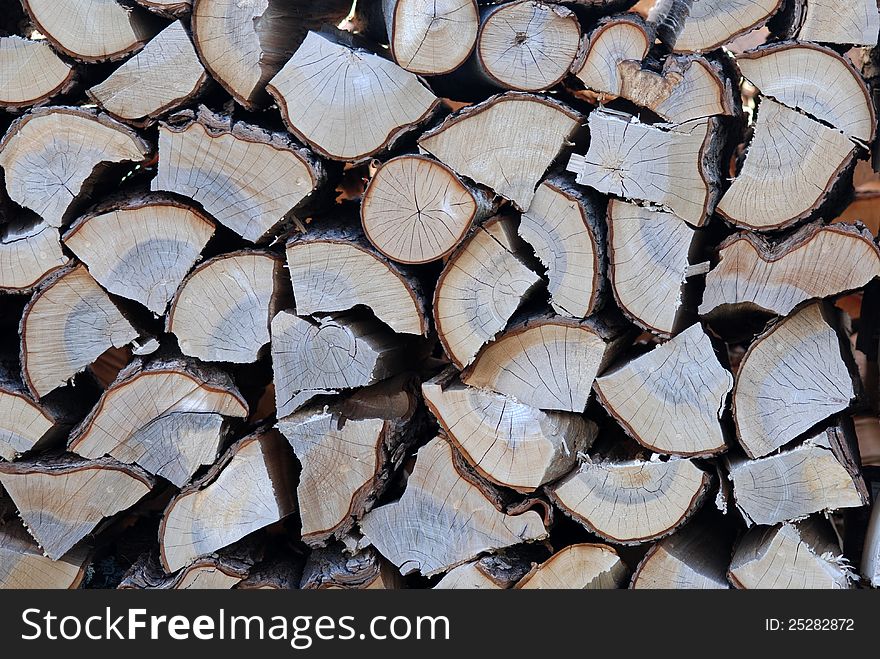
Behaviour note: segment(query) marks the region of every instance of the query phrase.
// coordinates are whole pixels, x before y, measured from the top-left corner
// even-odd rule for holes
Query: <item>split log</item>
[[[173,574],[166,574],[156,552],[152,551],[142,554],[123,577],[118,588],[128,590],[136,589],[165,590],[169,589],[184,590],[224,590],[232,588],[248,577],[253,562],[235,552],[222,551],[214,555],[202,557],[192,564]]]
[[[59,230],[43,222],[15,221],[3,228],[3,235],[0,239],[0,291],[14,293],[28,293],[44,278],[67,264],[69,260],[62,250]]]
[[[603,322],[602,317],[579,321],[573,319],[536,317],[515,324],[496,340],[485,347],[470,366],[462,372],[462,383],[508,396],[526,405],[545,410],[557,410],[581,413],[585,410],[596,375],[607,367],[632,336],[618,326]]]
[[[127,61],[102,82],[86,91],[89,98],[114,117],[142,125],[150,124],[161,115],[195,99],[206,86],[209,78],[182,23],[178,21],[171,24],[151,40],[142,51]]]
[[[457,463],[452,446],[439,436],[419,450],[414,470],[407,482],[406,490],[400,500],[373,510],[362,519],[360,526],[367,540],[405,575],[416,571],[427,577],[446,571],[481,554],[524,542],[540,540],[548,536],[539,513],[530,510],[513,517],[502,513],[480,488],[461,474],[463,466]]]
[[[880,253],[870,232],[860,225],[837,224],[830,226],[811,224],[775,243],[749,232],[736,233],[718,247],[719,263],[706,277],[706,287],[699,310],[700,315],[726,314],[754,309],[786,317],[797,305],[810,299],[831,297],[862,287],[880,274]]]
[[[109,458],[89,461],[67,454],[53,457],[43,457],[10,463],[0,462],[0,483],[13,500],[24,524],[48,557],[54,560],[60,559],[93,530],[102,520],[134,505],[151,491],[156,483],[147,473],[137,467],[125,465]]]
[[[490,188],[522,210],[529,209],[538,184],[548,169],[580,128],[583,117],[567,106],[549,98],[513,92],[509,92],[491,98],[480,104],[468,107],[449,117],[441,125],[419,137],[419,145],[458,173]]]
[[[104,205],[76,221],[64,237],[64,243],[87,267],[92,277],[109,292],[141,303],[156,315],[162,315],[186,275],[197,261],[214,232],[213,222],[198,210],[172,198],[157,193],[131,197]],[[221,301],[215,298],[212,303]]]
[[[876,47],[880,30],[880,16],[875,0],[809,0],[795,0],[793,9],[794,13],[793,27],[799,40],[846,45]]]
[[[872,142],[876,132],[876,115],[867,85],[850,60],[831,49],[813,44],[786,43],[762,47],[737,56],[737,63],[743,75],[764,95],[788,107],[799,110],[838,129],[848,136],[866,143]]]
[[[203,555],[210,554],[239,540],[252,532],[276,522],[295,511],[296,503],[293,487],[293,460],[285,439],[276,430],[260,430],[232,445],[206,475],[185,487],[167,506],[159,530],[160,558],[165,571],[172,572],[184,567]]]
[[[136,359],[119,373],[95,407],[71,436],[69,450],[89,459],[109,455],[124,463],[135,463],[149,473],[164,477],[179,487],[185,485],[200,466],[214,462],[226,433],[224,418],[243,418],[247,416],[247,404],[224,372],[183,360],[158,357],[151,361]]]
[[[677,52],[687,53],[712,51],[751,31],[763,26],[783,6],[783,0],[672,0],[656,3],[650,12],[649,21],[661,25],[657,35]]]
[[[305,40],[289,61],[266,87],[278,104],[287,128],[321,154],[331,159],[358,162],[390,147],[404,134],[429,119],[440,102],[414,74],[379,56],[364,50],[353,49],[310,31]]]
[[[77,589],[84,578],[90,558],[90,551],[86,545],[78,545],[58,560],[53,560],[45,556],[18,520],[11,519],[0,525],[0,589]]]
[[[210,215],[249,241],[256,242],[266,237],[282,222],[287,213],[299,205],[323,183],[324,171],[318,160],[284,133],[270,131],[214,113],[201,106],[197,113],[182,112],[172,116],[168,123],[160,124],[158,173],[152,184],[152,189],[178,193],[199,202]]]
[[[12,200],[36,213],[51,226],[60,227],[72,203],[79,197],[88,193],[100,171],[99,166],[106,163],[142,162],[150,151],[150,146],[132,130],[105,115],[86,109],[67,107],[39,108],[15,121],[0,142],[0,165],[5,173],[6,188]]]
[[[518,228],[519,235],[535,250],[535,254],[545,267],[551,306],[557,314],[579,318],[584,318],[598,311],[605,302],[605,250],[604,202],[571,184],[566,176],[558,175],[541,182],[527,211],[522,214]]]
[[[413,365],[413,356],[409,342],[397,336],[381,323],[344,314],[302,318],[292,313],[284,311],[277,314],[271,324],[272,343],[271,350],[277,415],[279,419],[291,414],[314,397],[371,385],[394,375]]]
[[[597,427],[593,422],[574,414],[540,411],[509,397],[466,386],[453,381],[453,371],[447,371],[422,385],[423,395],[428,408],[437,419],[450,440],[479,474],[493,483],[523,492],[529,492],[570,472],[576,466],[578,453],[589,449],[597,435]]]
[[[334,549],[315,549],[309,556],[303,572],[300,589],[363,589],[390,590],[402,588],[402,579],[399,573],[371,547],[367,547],[354,554],[346,555]]]
[[[490,194],[466,183],[445,165],[428,157],[416,155],[405,155],[388,161],[379,167],[364,193],[360,211],[362,224],[365,235],[376,249],[391,260],[406,264],[421,264],[441,259],[457,247],[473,225],[488,217],[496,208]]]
[[[177,337],[181,352],[207,362],[251,363],[257,360],[261,349],[270,341],[270,324],[280,305],[284,286],[283,259],[274,253],[255,251],[229,252],[202,263],[183,281],[169,309],[166,321],[166,331]]]
[[[20,0],[37,30],[59,51],[75,59],[85,62],[94,62],[123,59],[140,50],[156,31],[155,22],[147,12],[122,5],[116,0]]]
[[[179,18],[188,15],[192,9],[192,0],[134,0],[137,4],[161,16],[168,18]]]
[[[876,588],[880,588],[880,503],[874,502],[868,528],[866,534],[860,569],[861,574],[868,582],[872,586]]]
[[[46,42],[11,35],[0,37],[0,107],[10,109],[20,109],[44,103],[56,96],[66,93],[74,86],[75,74],[73,67],[58,57]]]
[[[500,87],[523,91],[538,91],[554,87],[568,75],[580,52],[581,30],[577,16],[569,9],[561,5],[540,3],[533,0],[516,0],[489,8],[484,12],[477,41],[476,54],[479,70],[493,83]]]
[[[604,407],[638,443],[656,452],[685,456],[709,456],[724,452],[727,448],[720,420],[726,408],[727,398],[734,385],[733,376],[719,362],[709,338],[698,323],[663,345],[597,379],[595,390]]]
[[[330,539],[344,537],[374,504],[383,493],[417,436],[416,431],[421,430],[417,415],[418,400],[413,387],[400,379],[356,393],[343,402],[320,408],[306,409],[280,420],[277,426],[291,445],[302,467],[297,490],[297,497],[302,525],[301,534],[303,541],[312,546],[325,546]]]
[[[44,280],[25,308],[20,326],[23,379],[29,390],[38,398],[65,384],[110,348],[121,348],[138,338],[138,333],[126,319],[104,291],[80,264],[64,268]]]
[[[590,147],[586,156],[572,154],[567,170],[576,174],[578,183],[624,199],[650,202],[664,206],[694,226],[702,226],[710,215],[719,195],[720,174],[718,163],[720,150],[723,144],[723,130],[718,119],[712,118],[661,127],[643,124],[629,115],[600,108],[589,115]]]
[[[757,527],[749,531],[737,547],[727,575],[736,588],[751,589],[845,589],[853,587],[853,574],[844,561],[825,521],[814,517],[796,524],[783,524],[771,528]]]
[[[806,307],[774,325],[751,345],[741,361],[733,394],[733,415],[740,443],[751,458],[763,457],[797,437],[821,421],[847,408],[855,395],[854,380],[842,353],[844,347],[834,328],[835,321],[830,310],[817,303]]]
[[[587,461],[576,471],[556,484],[546,488],[551,500],[565,512],[589,531],[611,542],[627,545],[641,543],[668,535],[687,521],[700,506],[708,493],[710,477],[690,460],[673,458],[667,461]]]
[[[535,288],[541,284],[541,278],[524,263],[512,218],[499,216],[479,227],[449,259],[437,282],[434,297],[434,321],[445,352],[457,367],[463,368],[472,362],[481,348],[504,329],[511,317]]]
[[[606,545],[586,543],[571,545],[559,551],[542,564],[536,566],[514,587],[518,589],[615,589],[620,587],[627,577],[628,570],[615,549]]]
[[[731,461],[730,478],[733,484],[735,501],[747,524],[772,525],[777,523],[801,518],[816,512],[862,506],[868,504],[868,493],[860,471],[857,458],[853,458],[854,437],[847,437],[843,427],[833,426],[809,438],[795,448],[756,460]]]
[[[343,311],[362,306],[370,309],[375,316],[397,333],[427,335],[428,325],[425,314],[425,304],[419,284],[402,270],[374,252],[360,233],[346,227],[328,227],[322,230],[314,229],[303,235],[294,236],[287,244],[286,253],[296,304],[297,313],[301,316]]]
[[[696,525],[692,523],[660,541],[650,548],[634,572],[630,587],[634,589],[685,589],[706,590],[731,588],[726,576],[732,548],[712,528]]]
[[[458,566],[447,572],[434,587],[434,589],[465,589],[469,590],[486,589],[510,589],[530,571],[532,565],[527,552],[514,549],[494,555],[485,556],[475,561]]]
[[[613,96],[621,96],[623,79],[621,64],[630,61],[641,63],[647,55],[653,41],[653,31],[636,14],[624,14],[599,21],[597,26],[588,36],[583,65],[576,72],[576,76],[588,89]]]
[[[399,66],[413,73],[425,75],[437,75],[449,73],[459,68],[468,59],[475,47],[479,25],[479,14],[476,0],[439,0],[429,4],[416,0],[383,0],[383,11],[389,46],[392,56]]]
[[[771,99],[763,98],[760,104],[753,135],[741,170],[717,205],[718,213],[734,225],[755,230],[772,230],[787,227],[811,216],[820,210],[824,202],[835,194],[835,187],[853,165],[856,147],[845,135]]]

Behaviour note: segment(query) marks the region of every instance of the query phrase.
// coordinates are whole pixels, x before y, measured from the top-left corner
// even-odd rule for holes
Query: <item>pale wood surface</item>
[[[606,545],[583,543],[568,546],[555,554],[545,562],[534,567],[514,588],[520,589],[618,589],[627,577],[628,569],[614,549]]]
[[[713,50],[765,24],[781,5],[783,0],[690,0],[680,4],[687,7],[688,13],[677,21],[677,29],[673,42],[675,52],[705,52]],[[658,8],[674,3],[659,3],[654,7]]]
[[[43,222],[13,222],[5,227],[0,238],[0,290],[11,292],[28,292],[46,276],[67,264],[69,260],[61,248],[61,239],[58,229]]]
[[[880,586],[880,506],[875,502],[873,506],[869,524],[866,534],[865,542],[863,550],[860,572],[869,583],[876,588]]]
[[[621,63],[628,61],[642,62],[650,47],[650,40],[646,26],[635,16],[623,15],[605,21],[589,34],[584,63],[576,74],[586,87],[597,92],[604,92],[612,96],[620,96],[622,91]]]
[[[705,590],[726,589],[731,588],[726,576],[732,548],[716,535],[712,527],[701,526],[691,523],[675,533],[661,540],[649,550],[635,571],[631,584],[632,589],[688,589]]]
[[[811,0],[805,7],[805,12],[798,36],[801,40],[853,45],[876,46],[878,31],[880,31],[880,16],[875,0]]]
[[[475,561],[463,564],[447,572],[435,585],[434,589],[507,589],[513,587],[531,568],[531,564],[527,550],[519,551],[511,550],[502,553],[485,556]]]
[[[175,18],[189,14],[192,8],[192,0],[135,0],[136,3],[155,13],[163,16]]]
[[[403,68],[414,73],[428,75],[448,73],[456,69],[464,63],[473,50],[476,42],[479,25],[479,14],[476,0],[437,0],[431,3],[426,3],[419,0],[383,0],[383,8],[391,52],[396,62]]]
[[[72,66],[59,58],[45,41],[27,39],[14,35],[0,37],[0,107],[13,108],[21,108],[47,101],[56,95],[67,91],[73,83],[75,74]]]
[[[90,552],[85,544],[78,545],[58,560],[53,560],[45,556],[18,520],[8,520],[0,526],[0,589],[76,589],[83,580],[90,556]]]

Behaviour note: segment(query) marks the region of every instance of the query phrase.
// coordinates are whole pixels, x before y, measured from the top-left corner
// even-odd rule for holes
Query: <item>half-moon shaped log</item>
[[[635,571],[630,585],[631,589],[706,590],[730,589],[726,575],[732,548],[717,534],[715,529],[694,523],[690,523],[675,533],[661,540],[649,549]]]
[[[0,528],[0,590],[11,589],[17,590],[30,589],[77,589],[84,578],[90,557],[89,549],[83,545],[77,546],[58,560],[48,558],[28,534],[24,527],[16,520],[7,520]]]
[[[715,50],[741,36],[764,25],[782,6],[784,0],[673,0],[669,2],[659,3],[652,9],[651,21],[662,22],[666,29],[661,31],[661,38],[674,47],[674,51],[687,53],[704,52]]]
[[[607,545],[583,543],[568,546],[555,554],[545,562],[536,566],[516,584],[515,589],[618,589],[627,578],[628,570],[615,549]]]
[[[13,293],[25,293],[30,291],[44,278],[68,263],[69,259],[62,251],[59,230],[41,221],[35,222],[12,222],[4,227],[3,235],[0,239],[0,290]]]
[[[621,63],[631,61],[640,63],[646,56],[652,42],[648,27],[635,15],[624,15],[603,20],[589,35],[583,65],[575,74],[588,89],[613,96],[620,96],[622,91]]]
[[[401,67],[416,74],[435,75],[450,73],[465,63],[475,47],[479,25],[479,14],[476,0],[437,0],[429,4],[418,0],[383,0],[383,12],[392,56]]]
[[[45,102],[58,95],[66,92],[73,86],[75,74],[72,66],[60,59],[45,41],[32,40],[13,35],[0,37],[0,107],[12,109],[24,108]]]

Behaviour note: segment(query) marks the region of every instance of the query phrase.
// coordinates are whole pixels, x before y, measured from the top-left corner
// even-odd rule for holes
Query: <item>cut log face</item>
[[[841,345],[837,334],[829,323],[829,318],[820,304],[812,304],[776,324],[751,345],[741,362],[733,395],[733,413],[740,443],[751,458],[764,456],[794,439],[822,420],[847,408],[854,397],[853,379],[841,353]]]
[[[867,143],[872,141],[876,130],[876,118],[870,94],[864,80],[849,60],[831,49],[812,44],[789,44],[761,47],[737,57],[737,63],[742,73],[762,94],[834,127],[851,137]]]
[[[374,384],[398,373],[411,364],[411,355],[407,349],[407,344],[380,323],[342,315],[317,316],[313,319],[299,317],[292,313],[284,311],[276,315],[271,324],[272,343],[271,348],[277,414],[279,419],[291,414],[313,397]]]
[[[866,535],[861,564],[861,573],[868,582],[874,587],[880,587],[880,506],[875,502],[873,506],[870,520]]]
[[[15,35],[0,37],[0,107],[14,109],[23,108],[42,103],[69,90],[74,83],[74,71],[72,66],[59,58],[45,41],[30,40]]]
[[[752,589],[843,589],[852,588],[853,574],[842,563],[842,557],[837,543],[833,541],[823,519],[812,518],[797,524],[784,524],[770,528],[757,527],[749,531],[738,545],[728,572],[729,579],[737,588]]]
[[[224,417],[243,418],[247,416],[247,405],[228,377],[220,371],[179,360],[159,359],[149,364],[136,360],[123,370],[106,391],[97,405],[72,435],[68,449],[90,459],[109,455],[124,463],[135,463],[150,473],[164,477],[179,487],[185,485],[200,466],[214,462],[225,434]]]
[[[76,589],[84,578],[90,553],[84,545],[77,546],[57,561],[44,556],[41,550],[17,520],[9,520],[0,527],[0,589]]]
[[[447,354],[456,366],[463,368],[472,362],[481,348],[505,328],[509,320],[527,297],[541,282],[539,275],[527,267],[519,255],[513,219],[500,217],[477,229],[449,259],[437,283],[434,298],[434,318],[438,334]]]
[[[311,552],[304,569],[300,585],[300,589],[368,589],[383,590],[400,588],[403,582],[398,572],[372,548],[368,547],[354,554],[345,555],[334,549],[317,549]]]
[[[150,16],[144,11],[127,7],[114,0],[22,0],[22,5],[29,15],[34,25],[56,49],[75,59],[86,62],[93,62],[122,59],[142,48],[155,32]]]
[[[699,313],[704,315],[737,311],[741,308],[753,308],[786,317],[798,304],[810,299],[829,297],[862,287],[880,274],[880,255],[872,235],[864,228],[842,224],[827,226],[816,224],[808,226],[773,244],[751,233],[740,233],[723,242],[719,248],[720,263],[706,276],[706,287]]]
[[[214,225],[204,214],[175,200],[159,195],[148,195],[128,199],[87,215],[76,222],[64,237],[64,243],[88,268],[91,275],[109,292],[141,303],[155,314],[162,315],[183,279],[199,258],[200,254],[214,233]]]
[[[706,590],[731,588],[726,575],[731,552],[731,548],[708,527],[696,526],[692,523],[668,537],[661,540],[648,551],[633,575],[631,588],[635,589]]]
[[[576,75],[588,89],[620,97],[622,90],[621,63],[629,61],[641,62],[647,54],[651,44],[646,25],[635,16],[621,16],[605,21],[589,35],[584,63]]]
[[[548,535],[539,514],[533,511],[527,511],[517,516],[510,516],[498,511],[494,504],[473,483],[462,476],[455,463],[452,446],[439,436],[419,450],[414,470],[407,482],[406,490],[399,501],[376,509],[366,515],[361,522],[361,528],[367,539],[405,575],[416,571],[427,577],[448,570],[483,553],[525,542],[543,539]]]
[[[665,17],[665,24],[673,26],[674,34],[672,40],[675,52],[706,52],[714,50],[755,29],[764,25],[782,5],[782,0],[677,0],[663,4],[672,7],[672,14]]]
[[[276,430],[259,431],[235,443],[205,476],[184,489],[168,504],[159,530],[160,556],[165,571],[172,572],[186,566],[201,556],[212,553],[237,541],[252,532],[278,521],[294,511],[296,504],[293,488],[293,466],[289,448],[285,440]]]
[[[826,200],[838,179],[854,159],[855,145],[846,136],[815,121],[797,111],[766,98],[760,102],[754,133],[741,171],[718,204],[717,210],[726,219],[735,225],[756,230],[767,230],[784,228],[810,216]]]
[[[88,96],[110,114],[120,119],[140,123],[149,123],[165,112],[185,104],[197,96],[208,80],[208,76],[198,57],[183,23],[176,21],[166,28],[150,41],[142,51],[127,61],[102,82],[87,91]]]
[[[62,252],[59,230],[42,222],[8,224],[0,241],[0,291],[19,293],[29,292],[46,276],[67,264],[70,259]]]
[[[514,587],[518,589],[615,589],[620,587],[627,577],[628,570],[615,549],[606,545],[586,543],[571,545],[559,551],[544,563],[536,566]]]
[[[572,470],[576,466],[578,453],[589,449],[597,435],[597,427],[593,422],[573,414],[540,411],[508,397],[454,383],[444,382],[450,378],[448,373],[424,383],[422,389],[426,404],[466,460],[484,477],[496,484],[524,492],[530,492]]]
[[[283,133],[271,132],[240,122],[233,123],[230,119],[201,108],[197,114],[181,113],[173,124],[160,124],[159,148],[160,156],[157,176],[152,183],[152,189],[178,193],[199,202],[210,215],[249,241],[256,242],[267,236],[284,218],[288,212],[297,206],[320,185],[324,177],[323,169],[314,157]]]
[[[460,67],[469,57],[475,46],[479,25],[479,14],[476,0],[438,0],[430,4],[415,0],[383,0],[383,8],[391,52],[396,62],[403,68],[416,74],[433,75],[449,73]]]
[[[600,109],[589,114],[591,142],[586,156],[572,155],[567,169],[576,174],[578,183],[624,199],[645,201],[662,205],[693,225],[700,226],[708,219],[718,194],[718,171],[714,161],[720,127],[715,120],[701,120],[664,128],[639,123],[636,119],[621,113]]]
[[[553,87],[568,75],[579,53],[581,36],[580,24],[575,14],[564,6],[541,3],[530,0],[518,0],[493,7],[484,15],[477,42],[477,56],[482,71],[495,83],[502,87],[523,91],[537,91]]]
[[[598,310],[604,300],[604,229],[602,204],[597,198],[586,195],[562,177],[555,177],[541,183],[527,211],[521,217],[517,233],[535,250],[537,257],[546,268],[551,306],[557,314],[583,319]]]
[[[278,297],[282,289],[283,263],[279,256],[267,252],[234,252],[208,260],[195,269],[182,284],[168,312],[165,330],[176,335],[181,351],[186,355],[210,362],[251,363],[257,360],[260,351],[270,340],[270,323],[280,303]]]
[[[640,206],[612,199],[608,209],[609,276],[614,296],[620,308],[628,318],[641,327],[661,336],[671,336],[679,326],[684,303],[683,290],[690,267],[690,254],[695,250],[696,232],[674,214],[654,208]]]
[[[0,166],[4,169],[6,186],[9,196],[17,203],[35,212],[52,227],[61,226],[68,208],[80,194],[88,192],[88,180],[101,163],[139,162],[145,159],[150,150],[149,145],[130,129],[104,115],[80,108],[57,107],[37,109],[14,122],[0,142]],[[62,12],[53,6],[53,11]]]
[[[609,333],[600,322],[538,317],[515,325],[481,351],[472,365],[462,373],[462,381],[470,386],[493,391],[535,408],[582,413],[585,409],[596,374],[608,365],[621,347],[621,336]]]
[[[428,118],[440,101],[420,81],[416,75],[402,69],[392,62],[366,51],[351,49],[310,31],[304,42],[289,61],[271,81],[267,89],[277,102],[288,129],[313,147],[318,152],[332,159],[347,161],[360,161],[391,146],[399,137]]]
[[[69,410],[56,404],[37,404],[26,390],[12,364],[0,363],[0,459],[11,461],[29,451],[42,448],[53,440],[70,426],[72,421]]]
[[[580,469],[556,484],[547,488],[552,500],[564,511],[590,531],[611,542],[622,544],[637,544],[668,535],[685,522],[701,505],[709,489],[710,476],[687,459],[672,459],[668,461],[585,462]]]
[[[850,45],[876,46],[880,27],[880,16],[875,0],[810,0],[809,4],[802,2],[802,21],[798,35],[800,40]]]
[[[523,210],[529,208],[539,182],[547,170],[581,125],[582,117],[568,107],[547,98],[512,92],[508,92],[467,108],[448,118],[436,128],[424,134],[419,140],[420,146],[449,166],[459,174],[487,186]]]
[[[652,351],[597,379],[595,389],[603,405],[634,439],[654,452],[686,456],[711,456],[727,449],[720,419],[726,407],[727,398],[734,385],[733,376],[719,363],[710,340],[700,325],[696,324]]]
[[[465,589],[469,590],[486,589],[507,589],[512,587],[526,574],[530,571],[531,564],[525,552],[512,551],[494,555],[489,555],[472,562],[463,564],[447,572],[434,587],[434,589]]]
[[[124,465],[108,458],[88,462],[68,455],[52,459],[43,458],[11,463],[0,462],[0,483],[13,500],[26,527],[50,559],[58,560],[66,554],[104,519],[132,506],[150,492],[154,485],[153,479],[141,469]]]
[[[137,338],[139,334],[124,317],[108,296],[80,264],[60,271],[46,279],[26,307],[21,321],[20,334],[22,342],[21,357],[24,380],[29,390],[38,398],[63,385],[112,347],[121,348]]]

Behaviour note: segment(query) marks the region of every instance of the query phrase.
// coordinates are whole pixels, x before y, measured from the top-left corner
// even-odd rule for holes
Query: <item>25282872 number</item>
[[[808,619],[789,619],[787,626],[788,631],[854,631],[854,619],[839,618],[834,618],[828,619],[824,618]]]

